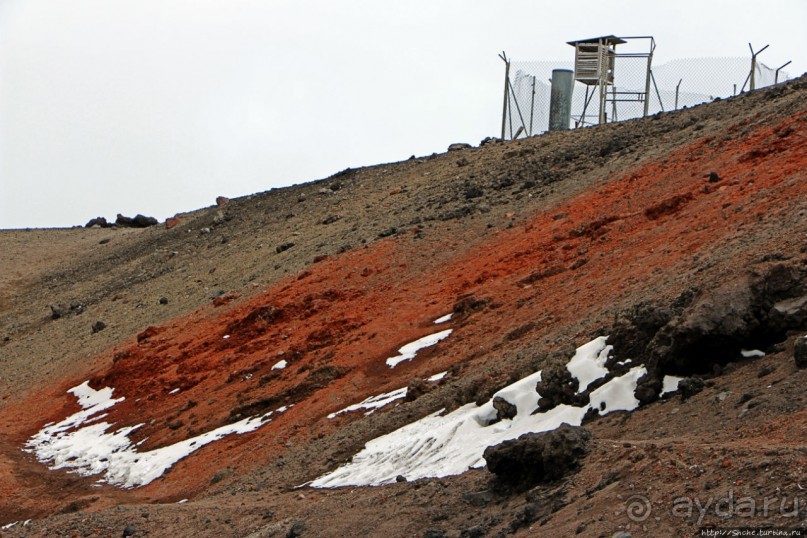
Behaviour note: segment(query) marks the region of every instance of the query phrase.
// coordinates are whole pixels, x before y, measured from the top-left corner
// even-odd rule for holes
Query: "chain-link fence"
[[[648,102],[648,114],[694,106],[719,98],[727,98],[749,90],[750,58],[723,57],[719,58],[694,58],[674,60],[660,65],[653,65],[649,91],[646,95]],[[510,139],[542,133],[548,129],[552,70],[557,69],[574,69],[574,61],[510,62],[508,98],[504,115],[504,137]],[[643,117],[645,92],[647,88],[647,58],[616,55],[613,86],[609,85],[605,103],[605,117],[608,122]],[[599,118],[598,87],[575,82],[572,97],[572,128],[598,124]],[[754,78],[757,89],[790,79],[788,73],[772,69],[757,61]]]

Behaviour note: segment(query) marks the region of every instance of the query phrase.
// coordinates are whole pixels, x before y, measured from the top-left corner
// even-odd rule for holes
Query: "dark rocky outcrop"
[[[795,268],[777,264],[762,275],[748,275],[697,295],[692,305],[658,331],[648,346],[651,369],[659,369],[665,373],[687,375],[711,372],[714,364],[723,365],[738,359],[741,349],[763,349],[784,339],[786,331],[803,323],[804,310],[803,303],[791,300],[804,294],[803,278]]]
[[[573,377],[566,367],[566,361],[563,363],[554,363],[544,369],[541,374],[541,380],[536,384],[536,389],[540,396],[538,403],[540,411],[545,411],[562,404],[577,406],[585,405],[588,402],[586,396],[582,394],[577,394],[579,387],[578,381]]]
[[[497,412],[498,420],[509,419],[513,419],[517,415],[518,411],[517,406],[501,397],[497,396],[493,398],[492,405]]]
[[[678,391],[681,395],[682,399],[687,399],[702,391],[704,389],[705,385],[704,381],[697,377],[689,377],[681,380],[678,385]]]
[[[741,349],[766,349],[786,338],[788,331],[807,328],[807,298],[804,272],[794,266],[777,264],[760,273],[750,273],[709,290],[697,291],[684,295],[668,307],[641,305],[615,323],[609,342],[613,344],[619,357],[632,359],[646,365],[647,373],[638,380],[635,396],[644,405],[657,399],[665,375],[670,374],[690,377],[679,386],[683,398],[687,398],[703,389],[703,380],[689,376],[706,375],[720,371],[725,365],[742,359]]]
[[[656,368],[656,370],[650,370],[639,379],[634,394],[640,405],[645,405],[658,399],[660,393],[663,387],[663,377]]]
[[[139,228],[145,228],[159,224],[156,218],[142,215],[143,214],[138,214],[133,218],[118,214],[116,219],[115,224],[122,227]]]
[[[96,217],[87,222],[88,223],[84,227],[89,228],[96,226],[103,228],[107,228],[112,225],[103,217]]]
[[[448,151],[459,151],[465,149],[471,148],[472,147],[470,144],[466,143],[453,143],[448,146]]]
[[[548,432],[525,434],[516,439],[506,441],[500,444],[486,448],[484,454],[488,470],[497,476],[497,480],[520,489],[528,488],[540,482],[547,482],[559,479],[579,468],[581,459],[586,456],[591,433],[584,428],[562,424],[559,428]]]
[[[158,220],[156,218],[142,215],[143,214],[139,214],[134,217],[133,222],[133,226],[139,228],[144,228],[156,225],[158,224]]]

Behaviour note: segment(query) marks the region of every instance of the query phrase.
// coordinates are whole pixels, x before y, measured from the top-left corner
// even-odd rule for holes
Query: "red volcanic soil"
[[[776,260],[803,252],[807,184],[807,110],[777,118],[748,115],[650,159],[624,165],[593,180],[587,189],[554,198],[505,218],[498,228],[413,224],[391,236],[319,260],[255,293],[249,287],[181,316],[152,325],[108,350],[77,374],[53,379],[0,409],[0,512],[8,521],[46,517],[59,511],[104,510],[114,505],[174,501],[204,494],[223,468],[245,478],[286,458],[292,462],[279,473],[285,486],[300,484],[331,468],[371,438],[441,407],[456,405],[505,384],[516,368],[508,361],[527,349],[568,349],[605,330],[618,313],[645,300],[672,301],[681,294],[741,274],[769,253]],[[46,469],[18,449],[47,422],[60,420],[79,408],[66,390],[89,378],[93,388],[111,387],[126,399],[110,410],[108,419],[118,427],[143,424],[131,437],[145,450],[170,444],[234,421],[294,405],[253,433],[226,437],[179,461],[163,478],[135,491],[92,485],[95,480]],[[388,392],[447,369],[449,373],[426,403],[413,402],[407,414],[381,411],[370,417],[351,412],[330,420],[325,416],[372,395]],[[447,327],[455,330],[449,337],[392,370],[384,362],[404,344]],[[317,442],[331,448],[303,458],[299,448]],[[776,418],[765,424],[772,435],[788,436]],[[435,327],[433,320],[453,310],[452,321]],[[603,430],[616,437],[614,426],[604,421]],[[281,359],[288,363],[285,369],[271,369]]]

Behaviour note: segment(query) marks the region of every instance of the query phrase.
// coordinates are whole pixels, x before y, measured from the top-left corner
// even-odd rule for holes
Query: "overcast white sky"
[[[654,64],[685,57],[748,56],[748,41],[756,47],[771,44],[759,59],[774,68],[792,59],[787,69],[793,76],[807,71],[807,0],[677,0],[660,3],[643,0],[577,1],[495,0],[411,0],[406,2],[307,0],[0,0],[0,228],[72,226],[98,216],[141,213],[161,218],[212,204],[216,195],[234,197],[325,177],[342,169],[399,160],[444,151],[450,142],[476,142],[499,131],[504,67],[497,54],[504,49],[513,60],[572,60],[574,50],[565,41],[602,35],[654,35],[658,44]]]

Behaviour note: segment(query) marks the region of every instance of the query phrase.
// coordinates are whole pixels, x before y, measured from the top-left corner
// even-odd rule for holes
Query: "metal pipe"
[[[653,74],[651,69],[650,73],[651,79],[656,92],[660,107],[662,112],[665,112],[664,108],[660,93]]]
[[[518,115],[521,122],[521,129],[519,129],[518,133],[522,131],[526,129],[526,122],[525,122],[516,96],[513,88],[510,84],[510,90],[513,101],[515,104]],[[512,134],[512,108],[511,110],[511,132]],[[518,135],[517,133],[515,136],[511,135],[511,139],[516,139]]]
[[[584,98],[584,103],[582,111],[580,115],[579,122],[576,122],[575,127],[576,128],[579,126],[585,126],[586,120],[585,121],[587,109],[591,99],[594,96],[592,91],[590,96],[589,93],[590,86],[585,84],[585,90],[586,92]]]

